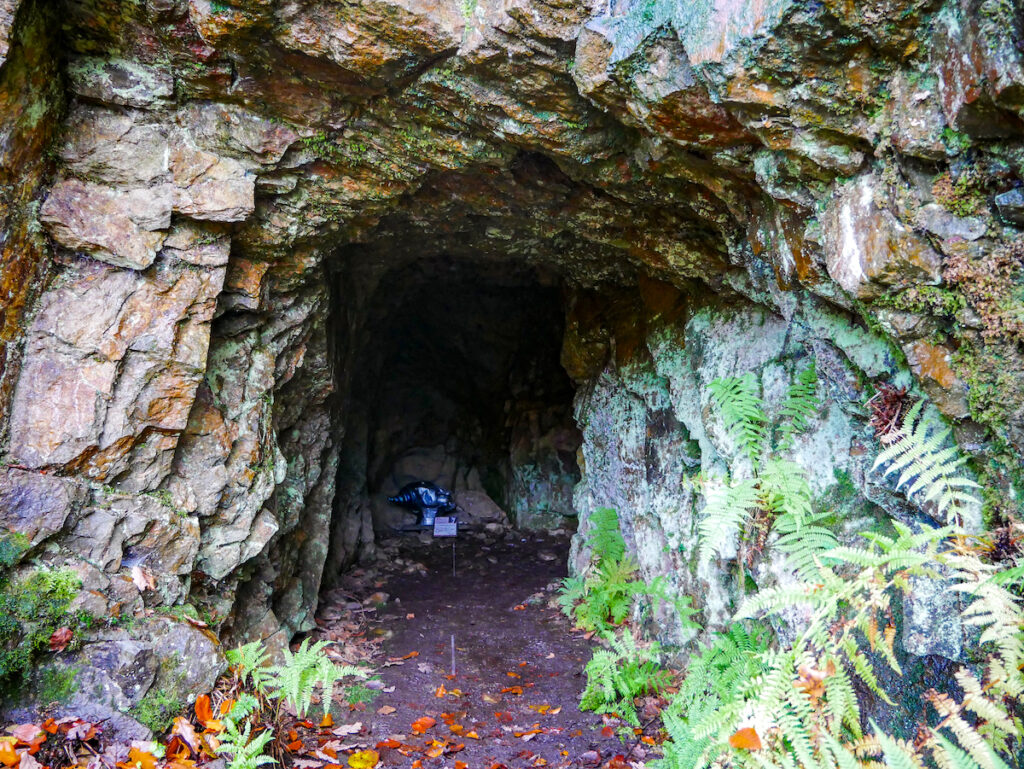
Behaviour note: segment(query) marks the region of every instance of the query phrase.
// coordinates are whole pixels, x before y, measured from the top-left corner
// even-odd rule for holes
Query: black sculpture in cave
[[[415,481],[404,486],[397,495],[387,497],[390,503],[413,510],[421,516],[417,525],[423,527],[432,527],[437,514],[452,514],[456,509],[451,492],[427,481]]]

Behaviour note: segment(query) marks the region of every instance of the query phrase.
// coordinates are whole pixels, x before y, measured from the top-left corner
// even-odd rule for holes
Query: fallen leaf
[[[515,611],[522,611],[526,609],[526,607],[524,604],[520,604],[513,607],[514,612]]]
[[[515,695],[523,695],[523,686],[513,686],[500,689],[501,693],[507,693]]]
[[[439,685],[433,695],[438,698],[443,698],[447,695],[447,690],[443,684]]]
[[[379,755],[375,750],[367,749],[354,753],[348,757],[347,762],[352,769],[371,769],[376,766],[380,759]]]
[[[762,744],[758,734],[753,727],[745,727],[738,730],[729,737],[729,743],[731,747],[739,749],[758,750],[762,748]]]
[[[76,741],[87,742],[91,739],[96,736],[96,725],[88,722],[75,719],[65,735],[72,742]]]
[[[150,590],[156,589],[156,581],[154,575],[147,569],[139,565],[134,565],[131,570],[132,580],[141,593]]]
[[[411,620],[415,618],[415,614],[413,613],[407,613],[406,618],[407,620]]]
[[[204,693],[196,699],[194,709],[197,719],[202,723],[213,720],[213,715],[210,704],[210,697]]]
[[[508,672],[505,674],[509,677],[516,678],[521,678],[521,675],[517,673],[513,672]]]
[[[425,755],[430,758],[437,758],[443,755],[445,747],[443,743],[436,743],[425,751]]]
[[[26,751],[21,756],[19,765],[19,769],[42,769],[42,764],[40,764],[30,752]]]
[[[296,758],[291,760],[292,766],[296,769],[318,769],[321,767],[325,766],[325,762],[318,760]]]
[[[304,745],[302,741],[298,739],[296,739],[285,746],[286,749],[291,752],[296,752],[303,748]]]
[[[381,715],[389,715],[395,713],[397,709],[391,706],[386,705],[379,708],[376,712]]]
[[[389,738],[384,740],[377,743],[376,746],[378,748],[386,748],[393,749],[400,748],[403,744],[398,740]]]
[[[14,743],[8,740],[0,741],[0,762],[9,767],[19,763],[20,757],[14,748]]]
[[[178,716],[174,721],[171,734],[178,737],[194,752],[198,752],[200,743],[199,738],[192,724],[186,718]]]
[[[333,717],[331,713],[326,713],[321,722],[320,723],[320,728],[328,728],[333,726]]]
[[[613,737],[615,733],[613,728],[610,726],[604,726],[601,731],[603,737],[609,738]]]
[[[331,733],[337,736],[345,736],[359,733],[362,729],[363,725],[361,721],[356,723],[347,725],[342,725],[331,730]]]
[[[30,744],[36,740],[41,734],[45,736],[45,733],[39,725],[34,723],[24,723],[10,730],[10,734],[18,741],[23,743]]]
[[[454,765],[454,769],[468,769],[468,765],[464,762],[460,761],[456,761]]]
[[[492,704],[496,704],[500,702],[502,698],[485,693],[482,695],[482,699],[486,702]]]
[[[471,731],[467,732],[462,736],[476,740],[481,739],[476,731]]]
[[[424,716],[412,722],[412,731],[416,734],[423,734],[429,729],[436,725],[436,720],[433,718],[428,716]]]
[[[49,647],[51,652],[57,652],[64,651],[73,638],[73,632],[70,628],[65,626],[53,632],[49,640]]]

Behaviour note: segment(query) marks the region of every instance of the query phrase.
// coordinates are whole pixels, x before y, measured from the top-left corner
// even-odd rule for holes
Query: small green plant
[[[274,737],[274,732],[270,729],[264,729],[255,736],[251,736],[253,725],[246,721],[240,730],[236,719],[242,719],[246,714],[236,704],[224,721],[225,731],[221,734],[218,752],[229,756],[228,769],[257,769],[261,766],[278,763],[277,760],[265,754],[265,749]]]
[[[379,694],[379,690],[372,689],[365,685],[357,683],[345,687],[343,693],[345,701],[351,705],[366,704],[373,702]]]
[[[161,687],[154,687],[130,710],[133,718],[150,729],[155,733],[163,733],[169,729],[175,719],[188,704],[174,693]]]
[[[641,695],[658,693],[671,683],[671,675],[660,667],[660,648],[657,642],[643,648],[638,645],[630,632],[617,635],[610,634],[605,637],[607,648],[597,648],[585,669],[587,680],[586,687],[581,697],[580,708],[601,713],[613,713],[634,726],[640,725],[633,699]]]
[[[319,641],[312,643],[306,638],[294,653],[287,649],[283,651],[284,661],[278,665],[268,665],[269,656],[262,642],[256,641],[237,647],[226,655],[233,668],[235,679],[234,688],[241,691],[225,719],[225,737],[218,751],[231,756],[227,769],[253,769],[269,763],[276,763],[275,759],[264,754],[265,747],[281,729],[284,706],[300,717],[305,717],[319,688],[323,715],[330,713],[335,685],[342,678],[367,678],[369,671],[350,665],[338,665],[326,654],[327,642]],[[268,724],[267,728],[251,737],[254,727]]]
[[[677,596],[670,589],[664,577],[659,577],[649,583],[636,578],[639,567],[635,560],[625,555],[625,541],[620,533],[618,513],[611,508],[598,508],[589,518],[591,528],[586,543],[594,554],[594,563],[587,576],[568,578],[562,581],[558,602],[564,613],[584,629],[606,631],[622,624],[627,618],[638,597],[649,597],[657,604],[666,602],[673,606],[685,623],[693,612],[690,596]]]
[[[11,693],[25,682],[25,676],[33,667],[38,657],[49,649],[49,642],[54,632],[63,627],[75,628],[77,624],[75,615],[67,609],[81,586],[76,574],[69,570],[56,570],[40,567],[30,572],[12,577],[4,575],[0,579],[0,693]]]

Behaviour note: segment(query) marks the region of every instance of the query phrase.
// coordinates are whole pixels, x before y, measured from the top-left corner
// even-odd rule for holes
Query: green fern
[[[336,665],[324,652],[328,642],[318,641],[311,646],[306,638],[294,654],[288,649],[283,650],[284,664],[269,667],[267,681],[272,697],[285,700],[301,718],[305,716],[317,688],[321,688],[321,702],[325,716],[329,711],[335,684],[339,678],[347,676],[365,678],[368,674],[365,670],[347,665]]]
[[[609,508],[598,508],[587,518],[590,528],[587,540],[587,544],[594,552],[599,563],[605,560],[621,560],[625,553],[625,543],[620,530],[619,518],[616,510]]]
[[[630,724],[639,727],[639,721],[633,699],[640,695],[659,692],[671,682],[670,675],[659,666],[660,648],[656,642],[647,647],[639,647],[630,632],[617,637],[609,635],[604,638],[609,647],[596,649],[586,667],[587,684],[581,696],[580,709],[603,713],[614,713]]]
[[[575,577],[567,577],[563,579],[558,591],[557,601],[560,608],[563,613],[570,618],[574,618],[576,613],[575,608],[586,596],[585,580],[581,577],[577,576]]]
[[[818,381],[815,363],[812,359],[809,366],[801,371],[794,382],[790,385],[786,400],[780,413],[781,417],[785,419],[780,428],[780,446],[785,447],[791,446],[794,436],[807,429],[810,421],[820,408],[821,403],[816,393]]]
[[[241,731],[234,720],[227,717],[224,721],[225,730],[220,734],[217,752],[231,757],[226,769],[257,769],[262,766],[279,763],[273,758],[264,753],[267,744],[275,737],[273,731],[269,729],[264,730],[254,737],[250,737],[252,725],[247,722]]]
[[[699,559],[701,563],[708,563],[715,554],[721,556],[737,533],[743,528],[757,505],[759,492],[756,479],[744,479],[729,485],[723,481],[709,481],[704,484],[705,507],[698,525],[699,535]]]
[[[262,690],[268,675],[266,666],[269,658],[263,643],[257,640],[227,651],[225,655],[229,663],[235,667],[239,677],[243,681],[249,679],[257,690]]]
[[[764,447],[766,436],[766,416],[763,402],[758,393],[758,383],[753,373],[749,372],[741,377],[730,377],[713,380],[709,385],[713,400],[722,418],[725,428],[739,450],[754,460],[759,457]]]
[[[950,432],[949,428],[941,429],[921,414],[925,401],[918,401],[907,413],[903,427],[896,431],[894,442],[877,457],[872,469],[888,464],[883,476],[898,472],[897,489],[906,488],[906,496],[921,503],[934,503],[939,516],[953,523],[964,505],[977,504],[977,499],[966,489],[977,488],[979,484],[959,473],[967,458],[960,455],[955,445],[947,445]]]

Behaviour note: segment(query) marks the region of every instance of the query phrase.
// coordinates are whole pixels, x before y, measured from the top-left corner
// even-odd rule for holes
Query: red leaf
[[[49,640],[49,645],[50,651],[55,652],[64,651],[73,638],[73,631],[68,627],[61,627],[52,634]]]

